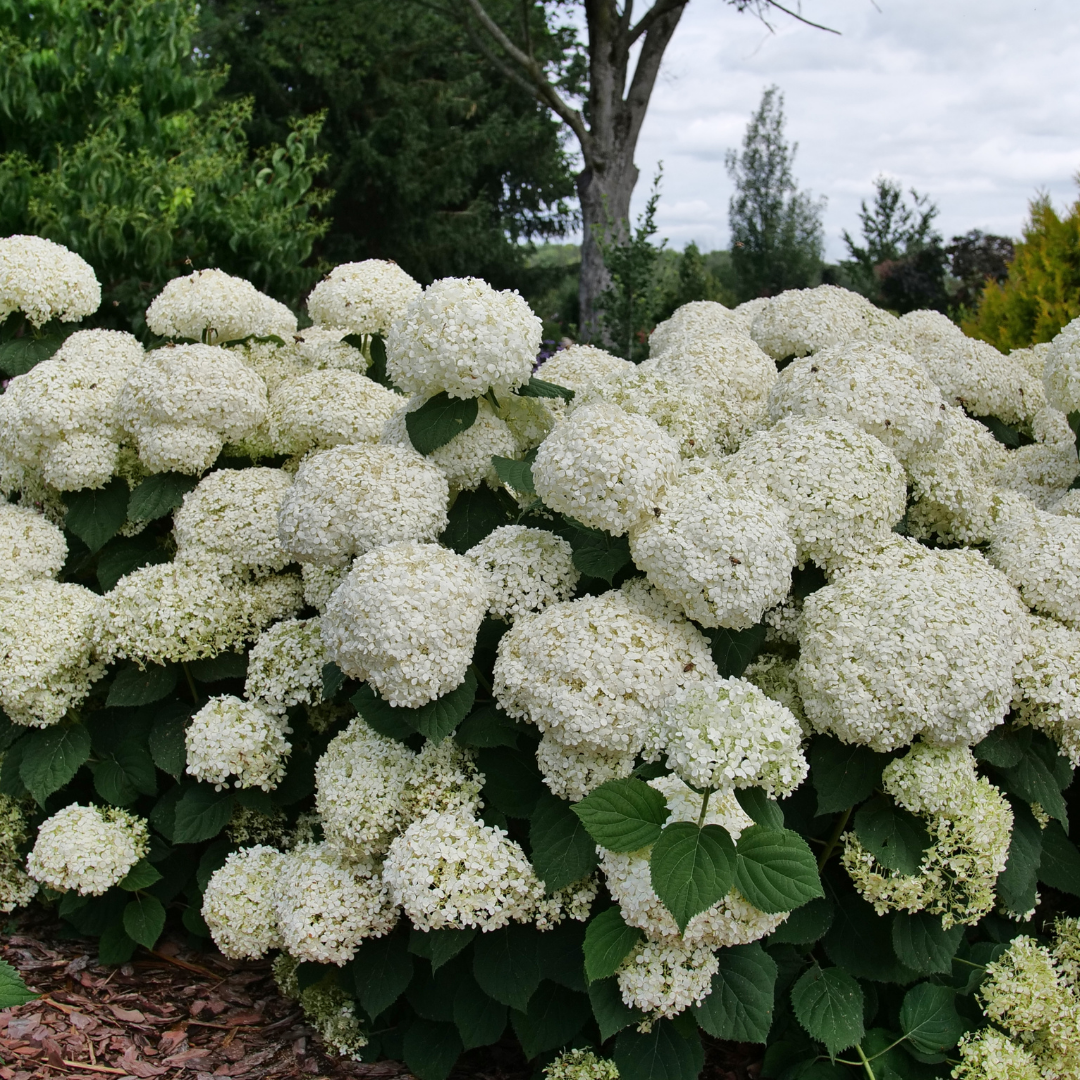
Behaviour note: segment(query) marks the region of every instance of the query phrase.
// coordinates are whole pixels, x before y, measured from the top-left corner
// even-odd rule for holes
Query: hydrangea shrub
[[[734,310],[690,304],[654,332],[650,359],[638,368],[589,345],[564,350],[534,372],[541,325],[519,296],[467,278],[420,286],[389,262],[340,266],[311,293],[311,328],[247,283],[210,269],[174,280],[150,306],[147,325],[169,341],[148,351],[131,335],[71,328],[99,302],[91,267],[36,237],[0,240],[9,380],[0,407],[0,911],[41,900],[115,964],[154,944],[170,922],[237,959],[274,955],[275,975],[335,1052],[363,1060],[402,1059],[420,1080],[445,1080],[462,1052],[511,1038],[553,1080],[693,1080],[703,1068],[705,1039],[764,1044],[763,1077],[1063,1078],[1080,1072],[1080,852],[1068,835],[1080,745],[1079,325],[1068,327],[1040,356],[1001,356],[928,311],[898,319],[835,287],[790,292]],[[0,1004],[26,993],[2,971]],[[44,333],[64,343],[34,352]]]

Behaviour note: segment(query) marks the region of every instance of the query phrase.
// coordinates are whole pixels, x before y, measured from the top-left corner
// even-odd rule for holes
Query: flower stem
[[[868,1059],[862,1049],[860,1045],[856,1045],[855,1049],[862,1063],[865,1072],[866,1072],[868,1080],[876,1080],[874,1072]]]
[[[818,869],[821,870],[831,856],[851,816],[852,807],[848,807],[838,821],[818,860]]]
[[[199,706],[199,697],[195,682],[189,668],[187,662],[181,661],[181,666],[185,675],[194,705]]]
[[[700,828],[704,826],[705,818],[712,789],[707,789],[703,794],[701,808],[698,820],[698,827]]]

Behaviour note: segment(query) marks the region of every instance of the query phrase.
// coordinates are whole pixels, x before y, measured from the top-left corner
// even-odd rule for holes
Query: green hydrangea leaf
[[[722,826],[711,824],[700,828],[693,822],[674,822],[666,827],[654,844],[650,857],[650,872],[653,889],[673,916],[681,933],[693,917],[719,901],[729,892],[735,880],[736,849],[730,835]]]
[[[143,670],[133,663],[128,663],[118,669],[111,685],[106,703],[109,707],[133,707],[158,702],[173,693],[179,680],[180,666],[173,664],[166,665],[150,664]]]
[[[931,837],[918,817],[895,804],[890,797],[882,795],[861,807],[854,817],[855,832],[860,842],[886,868],[908,876],[918,872],[925,851],[931,842]]]
[[[65,518],[65,527],[84,543],[93,554],[99,551],[120,529],[127,519],[128,497],[128,484],[118,476],[100,489],[87,489],[67,494],[65,500],[67,507]]]
[[[651,1031],[624,1030],[617,1036],[613,1056],[621,1080],[696,1080],[704,1065],[704,1053],[699,1035],[695,1029],[686,1037],[672,1020],[659,1020],[653,1024]]]
[[[5,961],[0,961],[0,1010],[4,1010],[22,1005],[36,999],[39,995],[31,991],[13,966]]]
[[[514,490],[525,494],[536,495],[532,473],[532,466],[530,462],[507,458],[496,455],[492,457],[492,465],[501,481]]]
[[[590,983],[606,979],[615,974],[625,958],[644,935],[640,929],[626,925],[618,906],[611,906],[591,919],[586,928],[584,947],[584,964],[587,977]]]
[[[571,804],[550,794],[540,797],[532,816],[530,828],[531,860],[538,876],[544,883],[548,895],[586,877],[597,867],[598,859],[594,843],[579,817],[572,812]]]
[[[521,397],[560,398],[567,402],[573,400],[576,391],[538,378],[533,375],[527,383],[517,389],[516,393]]]
[[[955,1046],[966,1029],[966,1024],[957,1012],[955,1005],[955,992],[951,988],[924,982],[910,989],[905,995],[900,1012],[900,1025],[905,1035],[915,1049],[925,1054],[943,1054]]]
[[[779,913],[793,910],[813,899],[824,895],[815,859],[806,842],[791,830],[768,829],[755,824],[742,833],[736,847],[735,886],[750,902],[767,913]]]
[[[701,1004],[692,1007],[702,1029],[715,1038],[739,1042],[765,1043],[772,1024],[775,988],[778,971],[777,964],[758,943],[723,948],[716,953],[719,969],[712,979],[712,990]]]
[[[858,983],[851,975],[836,967],[823,969],[815,965],[801,976],[792,988],[791,998],[797,1020],[812,1038],[825,1045],[831,1056],[855,1045],[862,1039],[864,1032],[863,1014],[864,1002],[863,992]]]
[[[190,475],[171,472],[156,473],[142,481],[131,491],[127,504],[127,517],[136,522],[149,522],[165,516],[181,505],[185,495],[194,489],[198,482],[198,477]]]
[[[817,813],[821,815],[842,811],[868,799],[881,784],[883,770],[890,760],[888,755],[876,753],[868,747],[857,744],[845,744],[831,736],[819,735],[811,743],[809,755],[811,768],[810,778],[817,795]]]
[[[91,752],[91,739],[87,728],[81,724],[62,724],[46,728],[31,730],[22,742],[23,747],[19,773],[26,788],[42,807],[50,795],[64,787],[88,759]]]
[[[164,928],[166,915],[164,907],[157,898],[143,893],[134,897],[123,910],[123,926],[126,933],[135,941],[148,949],[153,949]]]
[[[667,804],[662,794],[644,782],[635,778],[606,781],[573,807],[572,811],[581,819],[590,836],[600,845],[612,851],[634,851],[655,843],[668,816]]]
[[[474,398],[452,398],[443,390],[425,402],[421,407],[406,414],[406,427],[412,445],[420,454],[429,455],[472,426],[478,414],[478,400]]]

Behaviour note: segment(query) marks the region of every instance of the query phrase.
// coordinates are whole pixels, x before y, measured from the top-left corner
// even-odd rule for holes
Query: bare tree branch
[[[823,30],[840,36],[840,31],[812,21],[806,18],[799,13],[788,8],[774,0],[763,0],[768,6],[773,7],[783,12],[796,20],[814,28]]]
[[[685,6],[690,0],[657,0],[629,32],[628,39],[628,45],[635,43],[643,34],[647,33],[656,20],[676,8]]]

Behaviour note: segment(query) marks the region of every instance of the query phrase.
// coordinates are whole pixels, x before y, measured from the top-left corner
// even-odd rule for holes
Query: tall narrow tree
[[[579,288],[582,330],[587,335],[596,330],[595,300],[609,283],[597,238],[615,229],[627,237],[630,199],[639,174],[633,156],[663,57],[689,0],[656,0],[635,20],[633,0],[582,0],[588,40],[560,61],[545,63],[532,47],[532,29],[548,18],[546,8],[560,6],[558,0],[521,0],[519,20],[497,19],[491,0],[451,0],[448,10],[470,30],[476,47],[509,79],[530,92],[565,122],[578,140],[583,166],[576,179],[583,226],[582,262]],[[773,9],[817,27],[775,0],[724,0],[739,11],[752,10],[763,18]],[[631,64],[633,50],[638,49],[636,63]]]

